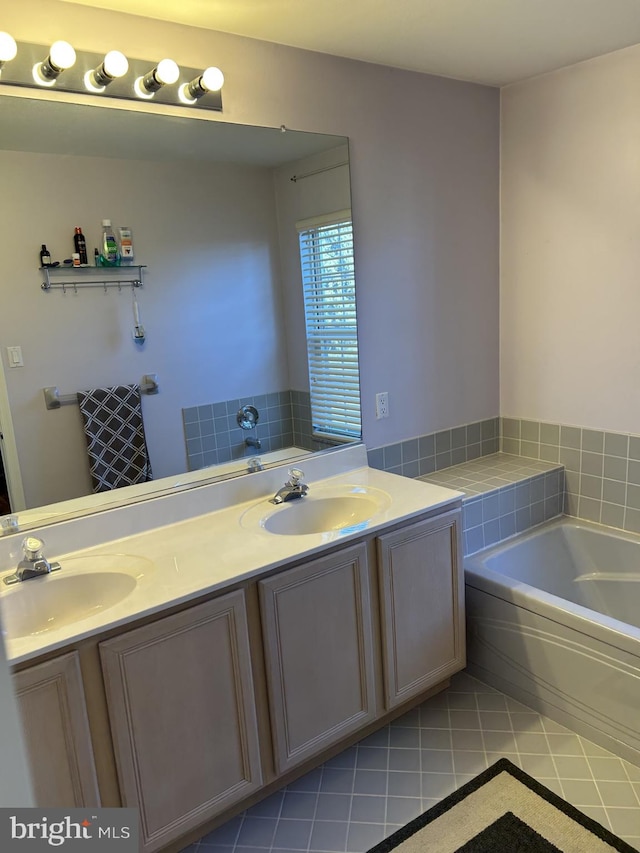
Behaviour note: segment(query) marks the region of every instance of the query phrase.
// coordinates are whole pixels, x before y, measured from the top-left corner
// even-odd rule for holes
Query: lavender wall
[[[509,417],[617,433],[637,434],[640,415],[638,337],[640,243],[637,234],[640,167],[637,142],[640,132],[639,90],[640,46],[634,46],[504,89],[502,95],[502,221],[501,344],[502,414]]]

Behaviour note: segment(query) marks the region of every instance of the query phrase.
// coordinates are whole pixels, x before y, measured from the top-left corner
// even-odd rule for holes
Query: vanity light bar
[[[50,47],[22,42],[17,43],[9,33],[0,32],[0,85],[36,88],[49,88],[53,90],[129,100],[153,100],[160,104],[196,106],[200,109],[222,111],[221,89],[225,79],[220,69],[213,67],[202,70],[178,66],[171,58],[164,58],[151,68],[148,60],[128,59],[121,51],[111,50],[106,55],[83,51],[77,51],[66,41],[56,41]]]

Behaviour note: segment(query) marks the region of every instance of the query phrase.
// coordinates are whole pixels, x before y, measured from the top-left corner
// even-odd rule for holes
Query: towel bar
[[[43,388],[46,408],[49,410],[57,409],[64,405],[70,405],[78,403],[76,394],[71,394],[61,395],[56,385]],[[157,374],[146,374],[142,378],[139,388],[141,393],[150,394],[155,394],[159,391]]]

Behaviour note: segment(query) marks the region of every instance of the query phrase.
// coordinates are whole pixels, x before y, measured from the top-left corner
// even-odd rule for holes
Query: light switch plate
[[[8,346],[7,351],[8,363],[10,368],[23,367],[24,365],[22,351],[20,346]]]

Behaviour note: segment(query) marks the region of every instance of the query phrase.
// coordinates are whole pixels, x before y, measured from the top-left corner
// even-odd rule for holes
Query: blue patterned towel
[[[139,387],[135,385],[128,385],[77,392],[87,442],[90,468],[94,493],[153,480],[145,439]]]

